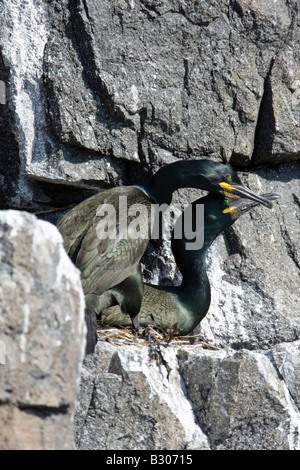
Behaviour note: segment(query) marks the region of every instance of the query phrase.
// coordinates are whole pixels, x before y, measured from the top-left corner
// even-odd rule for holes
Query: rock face
[[[298,399],[289,388],[284,369],[289,369],[293,377],[299,375],[297,371],[299,359],[299,341],[291,345],[282,345],[273,349],[266,353],[259,351],[220,352],[203,355],[192,353],[181,352],[180,365],[188,397],[191,402],[200,426],[207,434],[212,449],[299,449],[299,409],[297,405]]]
[[[1,449],[31,449],[35,450],[54,449],[72,449],[74,445],[71,416],[77,391],[78,377],[84,351],[85,338],[84,303],[79,274],[68,258],[63,248],[60,235],[52,224],[38,220],[32,215],[15,211],[1,211],[0,216],[0,230],[1,236],[0,249],[1,267],[0,280],[0,343],[2,347],[2,357],[0,363],[0,411],[1,421],[0,442]]]
[[[98,343],[96,360],[91,357],[87,359],[83,372],[82,386],[84,394],[91,399],[80,403],[75,412],[75,426],[77,437],[78,449],[85,449],[179,449],[186,448],[201,449],[208,448],[207,440],[199,427],[193,422],[194,418],[191,406],[187,400],[181,388],[176,356],[172,350],[168,350],[161,352],[159,348],[137,347],[115,347],[105,343]],[[100,364],[97,359],[99,354],[102,359]]]
[[[98,343],[95,355],[87,360],[83,369],[80,400],[76,407],[75,416],[76,442],[78,449],[150,450],[169,450],[246,449],[259,450],[300,449],[299,433],[300,413],[296,388],[299,383],[299,363],[300,341],[291,344],[282,344],[273,348],[269,352],[241,350],[237,352],[232,350],[206,351],[198,347],[154,346],[150,348],[141,346],[115,346],[105,343]]]
[[[177,0],[102,1],[92,0],[59,1],[27,0],[23,2],[21,15],[17,0],[2,0],[0,79],[6,83],[7,103],[2,121],[7,131],[6,158],[10,171],[0,167],[3,187],[9,187],[15,205],[63,205],[68,200],[77,200],[85,196],[83,189],[78,192],[54,189],[53,185],[71,183],[78,188],[91,188],[136,181],[170,159],[172,155],[181,158],[202,157],[223,158],[240,167],[298,159],[300,146],[299,41],[300,22],[297,0],[280,0],[272,2],[272,8],[263,0],[256,1],[248,0],[196,2]]]
[[[139,182],[161,166],[177,159],[200,158],[229,161],[240,172],[243,182],[259,193],[276,191],[282,196],[271,211],[259,206],[216,240],[207,257],[213,299],[207,316],[195,331],[200,339],[219,349],[208,351],[196,345],[182,348],[99,345],[96,355],[86,360],[81,377],[82,388],[76,406],[74,431],[78,448],[121,449],[268,448],[299,449],[299,309],[300,129],[300,17],[298,0],[255,0],[188,2],[181,0],[73,0],[23,0],[1,0],[0,29],[0,209],[18,208],[45,212],[38,217],[54,223],[68,205],[76,203],[100,189]],[[78,275],[67,259],[56,231],[27,214],[8,211],[1,213],[0,368],[7,372],[0,376],[0,411],[4,424],[0,441],[7,448],[73,448],[70,420],[83,345],[83,297]],[[166,241],[161,247],[155,241],[143,258],[145,280],[160,284],[181,282]],[[188,189],[176,195],[185,203],[200,196]]]

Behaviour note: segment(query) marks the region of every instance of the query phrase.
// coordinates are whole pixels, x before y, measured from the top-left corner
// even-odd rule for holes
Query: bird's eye
[[[225,199],[224,201],[224,205],[226,206],[230,206],[228,205],[230,204],[228,199]]]
[[[229,183],[232,182],[232,178],[230,177],[228,177],[227,179],[227,183],[228,181]]]

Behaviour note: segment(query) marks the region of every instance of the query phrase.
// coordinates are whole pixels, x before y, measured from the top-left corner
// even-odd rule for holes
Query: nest
[[[97,331],[98,341],[105,341],[115,345],[130,345],[149,346],[155,344],[178,346],[195,346],[214,350],[218,350],[219,348],[204,342],[200,340],[200,335],[175,336],[177,331],[162,332],[150,325],[137,331],[130,327],[115,327],[103,326],[99,324]]]

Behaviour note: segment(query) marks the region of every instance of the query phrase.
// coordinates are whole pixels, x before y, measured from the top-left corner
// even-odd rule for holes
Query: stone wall
[[[257,192],[277,192],[282,196],[272,211],[260,206],[238,221],[214,242],[207,259],[212,292],[211,310],[196,331],[200,339],[219,350],[201,349],[199,345],[177,348],[98,345],[96,355],[87,360],[81,372],[82,384],[76,407],[74,428],[77,448],[125,449],[152,448],[262,448],[299,449],[299,314],[300,126],[300,17],[298,0],[256,1],[248,0],[192,2],[181,0],[59,0],[23,0],[2,0],[0,20],[0,81],[1,85],[0,118],[1,283],[0,288],[0,412],[4,422],[2,442],[4,448],[71,448],[75,445],[70,423],[84,346],[83,299],[79,278],[62,249],[60,236],[52,225],[66,209],[100,189],[139,182],[165,164],[177,159],[204,158],[230,162],[240,173],[242,181]],[[152,244],[143,259],[145,281],[160,283],[179,283],[180,279],[166,241],[162,246]],[[199,196],[195,191],[185,190],[175,196],[187,202]],[[124,427],[124,419],[130,423],[130,434]],[[46,223],[27,213],[33,212]],[[176,396],[183,409],[178,409]]]

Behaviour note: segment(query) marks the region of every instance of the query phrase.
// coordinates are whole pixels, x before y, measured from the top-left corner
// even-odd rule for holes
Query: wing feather
[[[84,201],[74,208],[62,218],[58,225],[64,239],[64,246],[72,260],[81,271],[82,283],[85,294],[92,293],[99,295],[122,281],[136,269],[141,258],[147,247],[150,238],[151,214],[151,199],[141,190],[133,185],[128,187],[118,187],[98,194]],[[136,204],[140,204],[145,208],[139,217],[139,222],[148,226],[147,236],[143,233],[144,238],[132,238],[126,229],[135,219],[135,215],[128,216],[126,224],[120,223],[119,202],[119,196],[127,196],[127,208]],[[112,214],[97,216],[98,209],[105,204],[112,205],[115,209],[115,220]],[[99,237],[99,224],[105,219],[108,228],[106,238]]]

